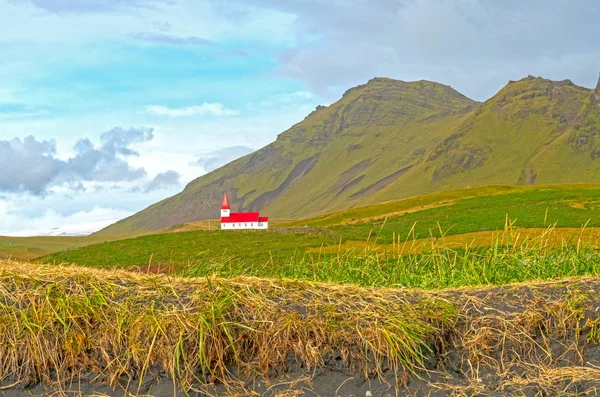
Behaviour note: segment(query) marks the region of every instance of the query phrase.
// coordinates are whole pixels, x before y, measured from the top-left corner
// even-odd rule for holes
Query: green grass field
[[[249,276],[305,279],[375,286],[417,286],[427,288],[509,282],[534,278],[553,278],[563,275],[595,274],[599,267],[588,240],[587,249],[576,249],[558,252],[548,260],[547,253],[550,248],[547,242],[533,246],[511,246],[510,238],[506,238],[496,247],[471,250],[444,250],[433,247],[406,255],[386,251],[395,234],[402,242],[428,236],[457,235],[471,232],[504,230],[508,218],[513,226],[525,228],[569,227],[579,231],[582,226],[600,226],[600,190],[592,187],[504,188],[490,187],[451,192],[356,209],[324,217],[291,223],[287,227],[266,231],[197,231],[177,233],[157,234],[93,245],[56,253],[39,259],[47,263],[69,263],[102,268],[126,268],[151,264],[176,265],[178,274],[194,276],[217,275],[228,277],[245,275]],[[523,262],[543,260],[544,266],[533,271],[523,267]],[[345,243],[362,242],[365,248],[347,252]],[[309,228],[298,227],[305,223]]]
[[[266,263],[270,261],[278,263],[294,258],[299,259],[304,256],[306,248],[334,244],[336,240],[322,235],[303,233],[291,233],[244,231],[219,231],[201,231],[148,235],[131,239],[120,240],[57,253],[39,259],[38,261],[58,263],[72,263],[96,267],[117,267],[124,268],[150,264],[168,264],[175,263],[183,265],[203,263],[213,261],[222,261],[256,263]]]
[[[500,230],[504,228],[508,218],[516,227],[529,228],[544,228],[549,226],[577,228],[585,226],[593,227],[600,226],[600,189],[560,188],[531,189],[501,194],[495,194],[454,200],[448,199],[438,203],[442,206],[406,213],[400,216],[391,216],[379,215],[377,220],[361,221],[361,217],[374,216],[360,213],[354,215],[357,219],[356,223],[330,226],[331,230],[349,240],[361,240],[373,230],[385,242],[391,242],[394,234],[405,240],[414,225],[414,238],[423,238],[431,236],[452,235],[491,230]],[[428,206],[424,202],[423,207]]]

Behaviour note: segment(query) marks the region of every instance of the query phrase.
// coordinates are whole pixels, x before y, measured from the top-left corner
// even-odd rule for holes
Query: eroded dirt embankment
[[[249,279],[175,279],[160,275],[143,275],[124,272],[0,262],[0,373],[3,379],[0,396],[62,395],[149,395],[153,396],[214,395],[322,396],[469,395],[596,395],[600,386],[600,312],[600,279],[590,278],[497,287],[426,292],[416,290],[374,289],[302,282]]]

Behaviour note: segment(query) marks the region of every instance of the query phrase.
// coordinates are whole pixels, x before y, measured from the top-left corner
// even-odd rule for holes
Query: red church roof
[[[268,222],[268,217],[260,217],[258,212],[245,212],[233,213],[233,212],[227,217],[222,217],[221,220],[222,223],[259,223]],[[225,193],[221,209],[226,210],[230,209],[227,197]]]
[[[228,199],[226,194],[224,194],[223,202],[221,208],[222,210],[229,209],[230,209],[229,202],[228,204]]]
[[[229,217],[222,217],[221,220],[222,223],[237,223],[260,222],[268,222],[268,217],[260,217],[258,212],[249,212],[245,213],[231,213]]]
[[[221,223],[228,223],[251,222],[259,222],[259,212],[248,212],[246,213],[231,213],[229,217],[225,217],[221,218]]]

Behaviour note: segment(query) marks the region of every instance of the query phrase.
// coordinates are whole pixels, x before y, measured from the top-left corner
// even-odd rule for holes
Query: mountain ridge
[[[297,218],[436,191],[488,184],[516,185],[521,184],[574,182],[591,183],[600,181],[600,133],[600,113],[596,108],[600,91],[600,81],[595,90],[577,86],[569,80],[556,81],[530,76],[523,79],[510,82],[491,98],[482,103],[470,99],[449,86],[425,80],[410,82],[378,77],[346,91],[340,100],[328,106],[319,106],[303,120],[282,133],[269,145],[190,182],[183,191],[103,230],[99,234],[127,234],[151,231],[187,222],[216,218],[223,191],[227,191],[233,207],[240,210],[258,210],[275,218]],[[576,170],[565,172],[564,164],[575,165]]]

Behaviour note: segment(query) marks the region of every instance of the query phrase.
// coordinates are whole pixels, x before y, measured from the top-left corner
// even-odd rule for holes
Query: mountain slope
[[[303,216],[328,209],[347,208],[349,203],[356,203],[369,193],[360,191],[388,176],[408,168],[421,159],[428,147],[442,139],[447,133],[445,127],[458,124],[478,104],[447,86],[425,81],[410,83],[388,79],[376,78],[364,85],[348,90],[339,101],[328,107],[319,107],[302,121],[278,136],[276,141],[252,154],[248,155],[191,182],[182,193],[162,201],[137,214],[102,231],[101,234],[127,234],[154,230],[182,223],[217,217],[224,190],[228,193],[233,209],[265,210],[266,214],[279,217]]]
[[[517,82],[511,82],[490,100],[481,105],[445,85],[426,81],[408,83],[384,78],[371,79],[367,84],[348,90],[339,101],[328,107],[319,107],[304,120],[283,133],[270,145],[191,182],[182,193],[162,201],[137,214],[103,230],[100,234],[127,234],[147,232],[182,223],[217,217],[223,190],[228,193],[233,208],[259,210],[269,216],[281,218],[300,218],[341,209],[449,189],[492,184],[575,183],[600,182],[600,82],[595,91],[576,86],[569,81],[555,82],[539,78],[528,77]]]
[[[407,184],[411,193],[415,194],[487,184],[519,185],[523,184],[600,183],[600,163],[597,152],[600,142],[598,118],[600,114],[594,91],[574,85],[569,80],[557,82],[531,76],[517,82],[511,82],[496,95],[470,114],[464,122],[442,142],[433,147],[426,160],[394,185],[372,196],[370,202],[384,201],[404,196]]]

